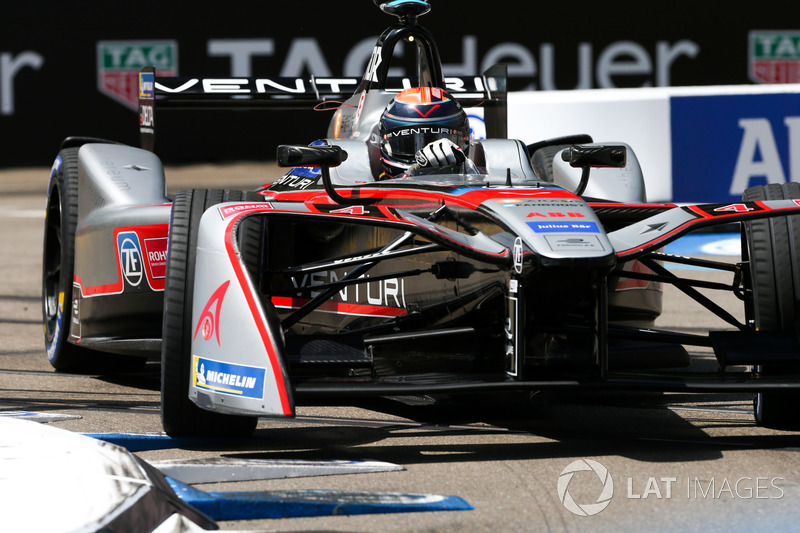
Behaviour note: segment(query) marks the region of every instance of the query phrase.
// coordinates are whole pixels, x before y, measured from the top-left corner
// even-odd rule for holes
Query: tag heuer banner
[[[752,31],[749,35],[749,55],[750,79],[757,83],[773,84],[778,83],[800,83],[800,31]]]
[[[138,146],[137,73],[143,66],[154,65],[157,76],[185,76],[209,78],[282,77],[362,77],[368,66],[378,34],[397,21],[368,2],[339,2],[340,9],[325,16],[309,17],[309,2],[193,2],[189,18],[185,2],[174,0],[136,3],[145,18],[132,18],[129,4],[106,2],[101,10],[87,0],[65,3],[32,0],[15,4],[0,37],[0,166],[49,165],[65,137],[85,135]],[[528,10],[510,1],[489,9],[483,0],[461,0],[456,18],[446,5],[437,5],[418,22],[432,33],[437,43],[445,76],[475,76],[498,62],[508,65],[508,91],[557,91],[783,83],[800,81],[800,2],[784,2],[778,10],[759,5],[742,16],[736,9],[720,9],[718,2],[616,0],[611,11],[590,0],[574,0],[569,8],[580,15],[566,18],[560,2],[538,2],[534,21],[559,21],[551,24],[532,23]],[[159,114],[158,154],[167,163],[183,163],[203,159],[230,160],[274,158],[277,144],[310,142],[325,133],[332,114],[310,108],[239,113],[177,109]],[[407,46],[390,67],[397,77],[413,71],[414,53]],[[564,134],[591,133],[574,130],[558,116]],[[614,141],[634,143],[626,131]],[[197,19],[214,23],[197,25]],[[529,144],[541,139],[525,138]]]
[[[128,107],[133,110],[138,110],[138,78],[139,72],[144,66],[154,65],[159,76],[178,76],[178,45],[176,41],[143,41],[101,41],[97,43],[98,89],[104,94]]]

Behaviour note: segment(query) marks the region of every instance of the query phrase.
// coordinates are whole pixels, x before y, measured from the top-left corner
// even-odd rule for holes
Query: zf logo
[[[144,273],[143,257],[141,251],[138,238],[135,232],[124,232],[117,235],[117,242],[119,253],[119,261],[121,270],[126,281],[132,286],[138,286],[142,280]]]

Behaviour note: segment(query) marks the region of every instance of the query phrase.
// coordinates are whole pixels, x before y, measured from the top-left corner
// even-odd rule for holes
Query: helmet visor
[[[413,161],[417,151],[423,148],[431,142],[444,138],[448,139],[464,150],[466,143],[466,132],[451,128],[436,126],[415,126],[395,128],[384,133],[382,141],[384,149],[392,158],[409,162]]]

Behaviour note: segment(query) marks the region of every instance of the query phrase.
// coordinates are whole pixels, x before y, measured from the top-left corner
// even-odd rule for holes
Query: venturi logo
[[[222,302],[229,285],[230,285],[230,279],[218,287],[208,300],[201,314],[196,327],[193,339],[197,337],[198,333],[201,332],[203,340],[208,341],[215,335],[217,344],[220,345],[220,339],[219,324]]]
[[[569,464],[560,474],[557,485],[558,495],[560,500],[567,510],[579,516],[590,516],[598,514],[606,508],[609,504],[613,495],[613,481],[611,476],[607,469],[599,462],[588,459],[580,459]],[[569,487],[575,473],[583,471],[593,471],[603,484],[602,490],[595,503],[580,504],[576,502],[570,494]]]

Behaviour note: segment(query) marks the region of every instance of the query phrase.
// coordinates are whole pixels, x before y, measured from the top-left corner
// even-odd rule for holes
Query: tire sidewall
[[[61,150],[54,163],[48,187],[44,241],[43,246],[42,305],[46,354],[51,365],[57,369],[69,369],[76,363],[75,359],[77,348],[68,343],[73,291],[75,229],[77,217],[75,210],[77,203],[77,148]],[[47,265],[57,257],[60,264],[60,272],[57,286],[49,287],[46,273]],[[55,203],[58,203],[58,229],[60,245],[57,252],[53,250],[54,245],[47,240],[56,236],[51,233]],[[48,310],[48,302],[55,298],[56,312],[55,321],[51,327],[52,315]]]
[[[227,415],[202,409],[188,397],[192,373],[191,334],[196,242],[200,218],[209,207],[224,201],[241,201],[244,196],[241,191],[229,191],[197,189],[189,191],[181,191],[175,196],[170,221],[170,232],[165,289],[162,348],[161,412],[163,428],[168,434],[178,436],[217,436],[240,437],[251,435],[257,423],[258,417]]]
[[[800,316],[800,273],[797,259],[800,255],[800,233],[789,217],[776,217],[768,219],[755,219],[744,224],[747,244],[746,252],[750,268],[750,278],[752,294],[752,306],[751,315],[758,331],[777,333],[793,332]],[[800,427],[800,395],[794,392],[771,391],[755,393],[753,403],[753,411],[757,425],[778,429],[794,429]],[[743,194],[743,201],[793,199],[800,198],[800,190],[795,183],[749,187]],[[796,367],[768,365],[757,365],[753,370],[761,375],[777,375],[798,371]]]

